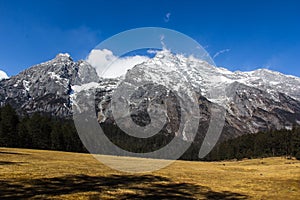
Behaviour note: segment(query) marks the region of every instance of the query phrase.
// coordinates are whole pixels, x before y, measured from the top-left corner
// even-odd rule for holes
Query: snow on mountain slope
[[[260,131],[276,128],[276,129],[289,128],[300,121],[300,104],[299,100],[300,88],[300,78],[279,73],[264,69],[257,70],[250,72],[232,72],[227,69],[213,66],[204,61],[197,59],[192,56],[188,57],[181,55],[175,55],[167,50],[158,51],[155,57],[135,66],[130,70],[120,80],[132,85],[139,82],[145,85],[152,84],[165,85],[171,91],[177,92],[186,90],[190,97],[195,93],[208,99],[211,103],[206,103],[207,110],[211,104],[217,104],[225,108],[227,113],[226,120],[226,127],[232,127],[240,133],[253,133]],[[106,91],[102,91],[99,104],[101,120],[107,119],[106,113],[110,113],[109,106],[112,91],[110,90],[108,97],[104,97]],[[164,90],[159,91],[149,91],[148,93],[156,92],[162,95]],[[232,134],[232,128],[228,133],[228,135]],[[132,100],[128,104],[134,104]],[[138,91],[141,88],[136,87]],[[192,89],[189,89],[190,85]]]
[[[134,66],[119,78],[98,78],[95,68],[85,61],[75,61],[67,54],[59,54],[52,60],[30,67],[17,75],[0,81],[0,106],[9,103],[21,113],[45,112],[59,117],[71,117],[73,106],[84,104],[77,97],[79,93],[86,95],[95,94],[95,105],[99,123],[115,123],[111,110],[112,96],[123,81],[130,86],[139,86],[130,88],[135,92],[126,101],[131,110],[127,112],[136,123],[144,126],[151,122],[148,111],[156,106],[169,108],[160,113],[167,118],[166,132],[178,135],[179,117],[182,116],[186,119],[192,119],[193,114],[186,109],[185,116],[179,113],[181,108],[180,103],[176,99],[176,93],[180,92],[179,99],[184,99],[184,92],[186,92],[190,100],[197,98],[200,112],[200,126],[199,131],[205,132],[211,116],[211,108],[216,105],[226,108],[226,116],[224,130],[226,138],[231,138],[242,134],[273,129],[291,128],[295,124],[300,124],[300,78],[264,69],[247,72],[232,72],[227,69],[213,66],[192,56],[175,55],[166,49],[156,53],[154,57]],[[181,129],[184,139],[189,139],[188,130]],[[189,105],[190,101],[182,101]],[[126,89],[124,93],[126,97]]]
[[[0,106],[1,106],[7,103],[11,104],[20,113],[44,112],[53,115],[64,117],[70,117],[72,113],[70,96],[72,92],[71,87],[74,85],[79,85],[92,82],[97,82],[99,79],[94,68],[84,61],[79,61],[77,62],[73,61],[69,54],[63,54],[61,53],[51,60],[31,67],[23,71],[17,75],[5,80],[0,81]]]
[[[174,87],[175,90],[181,87],[186,87],[181,83],[184,78],[192,86],[194,91],[204,96],[213,102],[223,106],[228,106],[232,94],[228,94],[226,90],[229,86],[235,82],[251,87],[257,88],[266,92],[270,98],[278,102],[279,100],[279,93],[283,93],[297,100],[300,100],[300,78],[265,69],[259,69],[254,71],[246,72],[236,71],[235,73],[224,68],[213,66],[202,60],[195,58],[192,56],[187,57],[178,54],[176,55],[165,49],[156,53],[155,57],[141,61],[141,63],[131,67],[139,68],[142,70],[135,70],[137,74],[133,75],[133,79],[142,79],[145,81],[151,81],[155,83],[170,83],[169,85]],[[126,74],[122,74],[117,80],[123,80]],[[143,70],[143,75],[137,72]],[[113,66],[109,71],[114,69]],[[93,88],[97,88],[95,84]]]
[[[172,76],[172,72],[178,72],[187,79],[197,92],[199,92],[213,102],[221,104],[227,100],[223,93],[226,87],[227,87],[234,82],[237,82],[252,87],[258,88],[269,93],[273,99],[279,101],[278,92],[286,94],[300,101],[300,78],[265,69],[260,69],[249,72],[242,72],[240,71],[232,72],[227,69],[213,66],[204,61],[195,58],[191,56],[186,58],[182,55],[175,55],[166,50],[157,52],[155,57],[136,66],[136,67],[145,68],[149,73],[143,77],[146,80],[152,79],[155,82],[161,80],[168,81],[167,78],[174,82],[174,84],[181,84],[176,82],[178,78]],[[212,93],[217,96],[211,97]],[[148,77],[151,73],[153,77]],[[220,93],[217,93],[219,89]]]
[[[258,69],[258,70],[247,72],[236,72],[237,75],[241,75],[245,77],[240,79],[240,82],[244,83],[250,86],[256,87],[266,91],[272,94],[279,92],[286,94],[296,99],[300,100],[300,78],[298,77],[283,74],[279,72],[273,71],[266,69]]]

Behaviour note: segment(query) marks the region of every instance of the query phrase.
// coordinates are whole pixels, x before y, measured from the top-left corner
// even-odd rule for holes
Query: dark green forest
[[[261,132],[254,134],[249,134],[238,137],[234,139],[228,140],[217,145],[210,153],[205,159],[208,160],[224,160],[250,158],[259,158],[266,157],[283,156],[288,158],[295,157],[300,160],[300,128],[296,127],[292,130],[275,130],[267,132]]]
[[[75,152],[87,152],[82,143],[77,133],[76,129],[72,120],[51,117],[46,115],[35,113],[29,116],[25,116],[19,117],[14,109],[9,104],[0,108],[0,147],[7,147],[30,148],[36,149],[55,150]],[[300,128],[296,127],[292,130],[276,130],[254,134],[243,135],[237,138],[225,141],[216,145],[214,149],[202,160],[207,161],[213,161],[235,159],[269,157],[276,156],[295,157],[300,160]],[[174,135],[169,135],[163,132],[158,134],[149,140],[131,137],[124,133],[114,125],[110,124],[103,124],[102,127],[107,136],[113,143],[122,148],[132,152],[149,152],[160,148],[166,145],[173,139]],[[181,159],[186,160],[199,160],[198,155],[201,142],[193,142]]]
[[[75,127],[72,120],[61,119],[35,113],[29,117],[30,116],[23,116],[21,119],[10,105],[6,105],[0,109],[0,147],[12,147],[27,148],[40,149],[55,150],[77,152],[85,152],[85,149],[82,144],[80,139],[77,134]]]

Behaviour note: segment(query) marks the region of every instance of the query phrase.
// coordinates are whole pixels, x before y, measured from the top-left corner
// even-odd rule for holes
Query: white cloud
[[[220,51],[219,51],[216,53],[215,54],[213,57],[213,59],[222,54],[230,51],[230,49],[224,49]]]
[[[167,12],[164,18],[164,20],[166,23],[169,22],[171,14],[169,11],[168,14]]]
[[[150,54],[155,54],[160,51],[158,50],[149,49],[148,51],[147,49],[147,53]]]
[[[0,70],[0,80],[10,78],[8,76],[4,71]]]
[[[150,58],[147,58],[149,57],[136,55],[137,56],[119,57],[115,56],[112,51],[105,49],[101,50],[99,49],[95,49],[91,51],[86,60],[88,62],[94,67],[96,68],[97,74],[101,77],[109,78],[113,78],[121,76],[126,74],[127,70],[128,70],[134,67],[135,65],[140,64],[144,62]]]

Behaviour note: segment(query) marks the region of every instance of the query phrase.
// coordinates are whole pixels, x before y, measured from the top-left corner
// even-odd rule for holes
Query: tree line
[[[288,158],[295,157],[300,160],[300,127],[295,127],[291,130],[274,130],[266,132],[261,132],[254,134],[248,134],[229,140],[223,142],[219,144],[206,156],[205,160],[213,160],[217,161],[220,160],[224,160],[249,158],[275,157],[273,156],[283,156]]]
[[[72,120],[57,118],[49,116],[43,114],[35,113],[30,116],[25,116],[19,117],[14,109],[10,105],[6,105],[0,108],[0,147],[14,147],[40,149],[55,150],[75,152],[87,152],[78,135],[74,124]],[[253,134],[243,135],[239,137],[219,143],[214,148],[202,161],[211,161],[250,158],[255,158],[277,156],[295,157],[300,160],[300,128],[296,127],[291,130],[275,130]],[[125,150],[138,153],[142,153],[155,151],[168,144],[174,137],[174,135],[162,132],[149,139],[137,138],[129,136],[113,124],[101,124],[102,128],[110,140],[115,144]],[[198,155],[201,144],[198,140],[191,144],[189,149],[184,153],[180,159],[187,160],[199,160]]]
[[[72,120],[68,120],[64,119],[56,118],[36,113],[30,116],[23,116],[21,119],[16,112],[10,105],[6,105],[0,108],[0,147],[12,147],[27,148],[40,149],[55,150],[77,152],[84,152],[86,151],[82,144],[80,139],[77,134],[75,127]]]

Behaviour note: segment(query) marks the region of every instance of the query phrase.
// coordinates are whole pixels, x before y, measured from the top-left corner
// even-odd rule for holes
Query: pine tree
[[[32,139],[32,142],[33,148],[44,149],[50,149],[51,143],[50,139],[51,127],[49,124],[49,118],[44,117],[39,114],[35,113],[30,119],[28,123],[28,127],[29,133]]]
[[[1,114],[0,112],[1,117],[0,126],[0,146],[11,147],[18,147],[18,140],[17,135],[18,137],[17,130],[17,126],[19,122],[19,120],[17,114],[13,108],[9,105],[5,105],[5,106],[1,108]]]
[[[61,124],[57,121],[55,121],[52,123],[51,138],[51,149],[56,150],[63,150],[65,149],[64,144],[64,142],[63,137]]]
[[[19,147],[28,148],[32,148],[33,146],[32,142],[32,138],[30,134],[29,133],[28,128],[28,124],[29,118],[28,117],[24,117],[20,122],[17,129],[18,129],[18,139]]]

